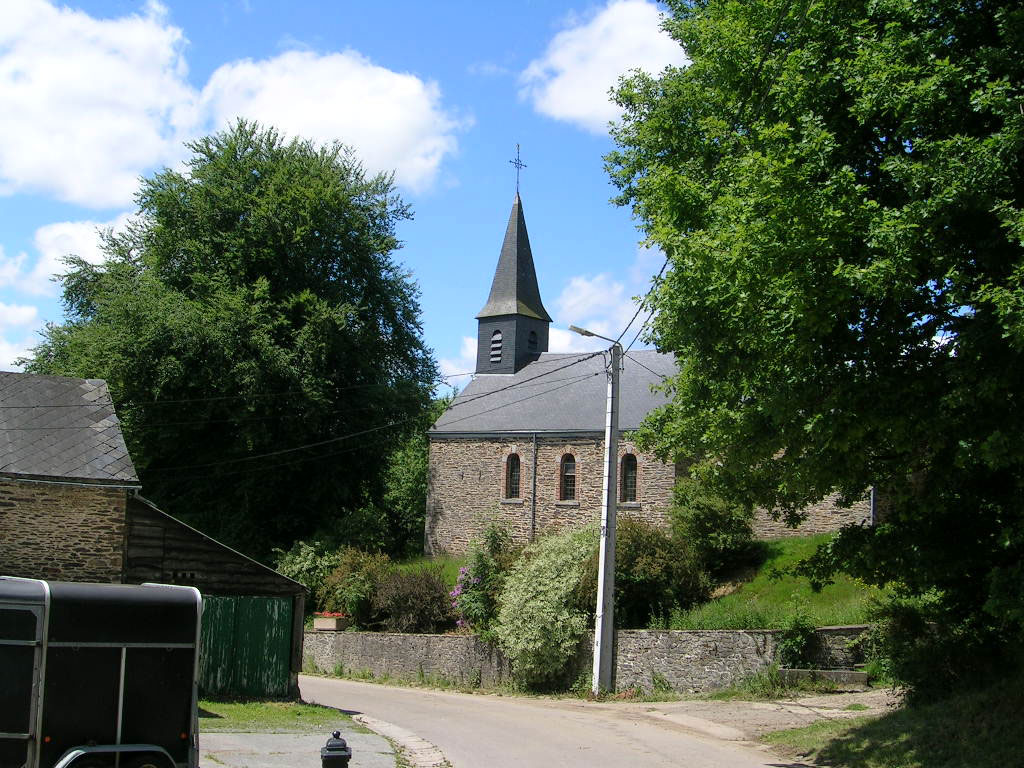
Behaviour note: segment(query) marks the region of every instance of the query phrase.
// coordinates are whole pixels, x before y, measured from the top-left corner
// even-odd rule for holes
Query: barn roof
[[[84,379],[0,371],[0,476],[73,481],[117,485],[138,485],[139,481],[123,438],[118,420],[105,381],[97,379]]]
[[[526,432],[551,433],[602,432],[605,424],[606,391],[605,356],[599,352],[595,355],[545,353],[513,375],[477,375],[433,426],[430,434],[434,437],[453,437],[483,434]],[[620,430],[635,430],[650,410],[669,401],[665,393],[651,388],[678,371],[674,356],[653,351],[629,351],[624,358],[620,381]]]

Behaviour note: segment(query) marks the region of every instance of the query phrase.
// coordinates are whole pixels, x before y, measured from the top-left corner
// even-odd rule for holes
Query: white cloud
[[[455,388],[461,388],[470,380],[472,373],[476,369],[477,341],[476,337],[462,336],[459,356],[455,358],[440,358],[439,363],[439,368],[447,384]]]
[[[12,371],[16,370],[20,370],[20,366],[15,365],[14,361],[20,357],[27,356],[31,347],[36,346],[40,340],[36,335],[30,335],[11,341],[6,338],[0,337],[0,370]]]
[[[327,143],[337,139],[354,147],[361,160],[372,170],[395,170],[398,182],[415,191],[432,185],[444,157],[456,150],[454,131],[462,125],[443,109],[438,84],[379,66],[352,50],[322,55],[306,51],[291,51],[264,61],[245,60],[223,65],[211,77],[202,94],[203,111],[210,114],[214,125],[223,126],[242,116],[273,125],[288,134]]]
[[[549,351],[553,353],[570,353],[595,351],[609,348],[608,342],[592,337],[585,337],[565,329],[551,326],[549,330]]]
[[[554,304],[556,323],[566,327],[571,324],[614,339],[620,335],[636,314],[639,304],[633,299],[647,294],[652,279],[664,257],[659,251],[638,247],[633,263],[627,273],[625,282],[615,279],[608,273],[571,276]],[[584,352],[607,348],[609,342],[592,337],[587,337],[553,326],[550,330],[549,348],[551,352]],[[623,346],[628,345],[647,318],[647,312],[642,311],[623,337]],[[643,347],[642,341],[638,340],[634,347]]]
[[[352,51],[321,54],[294,50],[266,60],[229,62],[218,69],[200,92],[188,83],[184,33],[170,22],[165,7],[151,1],[141,13],[114,19],[96,19],[81,11],[58,7],[45,0],[19,0],[4,3],[0,35],[0,104],[7,119],[0,120],[0,195],[30,190],[94,208],[120,207],[130,203],[141,175],[160,165],[174,165],[185,156],[184,140],[227,127],[239,116],[276,126],[286,133],[326,143],[336,140],[354,146],[370,170],[396,170],[397,182],[416,192],[433,184],[444,158],[457,150],[456,132],[471,122],[454,118],[442,105],[439,85],[410,74],[391,71]]]
[[[6,304],[0,301],[0,332],[3,332],[12,327],[20,327],[32,325],[37,321],[38,315],[38,308],[31,305],[18,305]]]
[[[193,93],[185,81],[186,67],[182,53],[185,41],[181,30],[167,22],[165,8],[151,1],[142,13],[111,20],[97,20],[82,12],[54,6],[42,0],[18,0],[4,5],[0,36],[0,103],[7,118],[0,121],[0,194],[24,190],[53,194],[59,199],[92,207],[121,206],[131,201],[141,170],[159,163],[169,163],[179,152],[190,118]]]
[[[0,370],[17,370],[14,361],[18,358],[27,355],[30,348],[39,342],[36,332],[40,325],[38,308],[31,305],[19,305],[0,302]]]
[[[58,222],[40,227],[33,236],[36,256],[33,262],[25,251],[8,258],[0,246],[0,287],[12,287],[24,293],[35,295],[55,295],[59,288],[52,278],[67,271],[62,259],[69,255],[76,255],[93,264],[100,264],[104,258],[100,248],[99,231],[109,228],[123,229],[130,217],[125,213],[110,221],[104,222],[90,221]]]
[[[636,68],[655,74],[670,65],[682,66],[689,63],[681,46],[660,29],[660,14],[655,4],[646,0],[612,0],[605,8],[588,20],[570,19],[570,26],[553,37],[543,56],[531,62],[520,77],[522,97],[529,98],[537,111],[550,117],[572,123],[596,134],[605,134],[608,124],[620,116],[620,110],[610,99],[609,92],[621,76]]]

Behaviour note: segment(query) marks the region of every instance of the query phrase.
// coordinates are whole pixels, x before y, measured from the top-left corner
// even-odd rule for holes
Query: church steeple
[[[478,344],[477,373],[514,373],[548,349],[548,328],[551,318],[542,304],[521,201],[517,192],[510,215],[487,303],[478,315]]]

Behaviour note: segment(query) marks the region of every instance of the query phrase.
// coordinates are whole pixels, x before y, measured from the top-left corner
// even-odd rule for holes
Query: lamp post
[[[612,343],[610,350],[610,363],[607,370],[607,389],[605,435],[605,459],[603,487],[598,584],[594,641],[592,691],[595,695],[611,690],[613,665],[615,569],[615,540],[617,477],[617,452],[619,412],[619,373],[623,352],[622,347],[616,340],[570,325],[569,330],[579,334],[603,339]]]

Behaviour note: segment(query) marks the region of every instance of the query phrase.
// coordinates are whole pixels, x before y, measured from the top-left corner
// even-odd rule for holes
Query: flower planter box
[[[339,631],[347,629],[351,622],[350,617],[314,617],[313,624],[313,629],[317,631]]]

